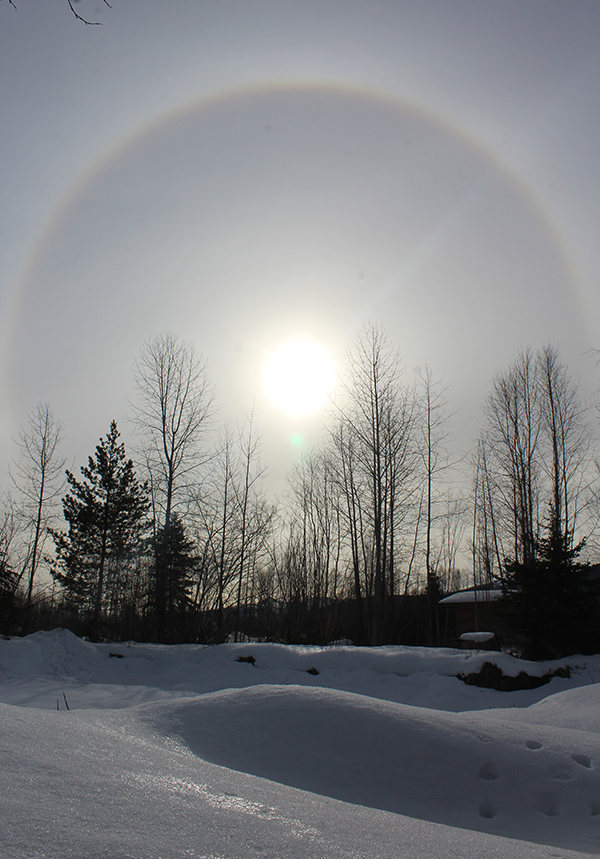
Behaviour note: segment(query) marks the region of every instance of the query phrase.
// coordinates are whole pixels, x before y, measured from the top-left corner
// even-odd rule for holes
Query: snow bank
[[[0,705],[0,735],[2,739],[2,766],[0,770],[0,856],[4,859],[247,859],[443,859],[547,859],[558,851],[543,844],[451,827],[359,805],[353,805],[204,762],[168,738],[149,731],[146,712],[141,720],[138,709],[114,711],[47,712]],[[582,859],[582,854],[568,848],[560,848],[560,859]],[[562,820],[546,818],[552,826]]]
[[[542,688],[511,693],[510,705],[527,706],[555,693],[600,679],[600,657],[572,657],[566,660],[538,663],[521,661],[502,653],[480,653],[442,648],[380,647],[376,648],[287,646],[276,644],[227,644],[214,647],[196,645],[94,644],[82,641],[64,629],[0,643],[0,702],[54,709],[64,691],[73,708],[120,708],[143,703],[212,692],[227,688],[239,689],[261,684],[306,686],[334,689],[421,707],[458,712],[506,706],[506,693],[463,685],[455,675],[477,672],[485,661],[498,665],[506,675],[516,675],[521,671],[540,676],[560,666],[568,665],[572,671],[571,679],[556,678]],[[254,655],[254,665],[237,661],[240,656]]]
[[[463,715],[431,711],[330,690],[260,686],[240,691],[228,690],[177,704],[154,706],[139,715],[150,720],[158,733],[174,737],[201,759],[320,795],[440,823],[515,837],[536,836],[536,840],[563,843],[596,844],[600,798],[596,762],[600,763],[600,738],[548,726],[524,729],[520,723],[498,724],[476,714]],[[561,816],[561,825],[553,827],[547,820]]]
[[[231,644],[218,647],[90,644],[62,630],[0,643],[0,858],[5,859],[179,859],[428,859],[434,857],[511,859],[600,855],[600,658],[582,657],[531,665],[497,654],[419,648],[287,647],[281,645]],[[567,663],[572,669],[570,678],[557,678],[539,689],[510,693],[465,686],[454,674],[474,671],[490,659],[515,676],[522,669],[540,674]],[[255,664],[236,661],[252,654]],[[63,691],[72,709],[65,710]]]

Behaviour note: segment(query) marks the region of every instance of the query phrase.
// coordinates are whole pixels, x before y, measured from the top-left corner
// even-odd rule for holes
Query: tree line
[[[567,367],[553,347],[522,351],[507,370],[497,374],[484,405],[482,430],[472,453],[452,463],[447,446],[450,419],[445,391],[428,367],[410,384],[403,377],[399,355],[380,327],[365,327],[348,354],[346,370],[321,441],[289,475],[289,496],[276,507],[265,495],[259,440],[252,415],[242,427],[223,429],[214,445],[216,397],[205,364],[191,346],[168,332],[146,342],[134,369],[136,446],[129,457],[115,420],[78,476],[65,468],[60,453],[62,429],[47,404],[36,407],[20,437],[21,457],[12,472],[13,494],[4,496],[0,525],[0,618],[5,632],[26,632],[57,622],[90,636],[177,642],[215,642],[248,636],[317,644],[343,638],[358,644],[439,644],[439,597],[462,586],[500,583],[513,624],[531,638],[535,619],[544,618],[530,652],[548,654],[569,611],[571,635],[559,648],[571,647],[575,628],[582,630],[578,649],[595,648],[593,611],[600,607],[581,558],[586,546],[593,558],[599,513],[598,404],[584,405]],[[515,597],[528,592],[527,608]],[[552,580],[552,606],[545,586]],[[62,495],[62,522],[56,513]]]

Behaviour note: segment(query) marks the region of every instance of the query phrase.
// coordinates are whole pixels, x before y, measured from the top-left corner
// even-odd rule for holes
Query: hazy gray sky
[[[506,367],[521,347],[555,344],[589,393],[598,382],[597,371],[584,351],[600,344],[600,8],[599,0],[474,0],[393,2],[338,0],[197,0],[114,0],[111,10],[96,0],[78,2],[77,11],[103,26],[87,27],[75,20],[65,0],[2,0],[0,4],[1,174],[2,197],[0,306],[2,431],[0,461],[4,473],[19,426],[38,401],[48,401],[65,427],[65,455],[82,464],[115,417],[128,444],[133,439],[124,417],[132,390],[131,367],[145,339],[169,328],[194,344],[207,360],[222,403],[221,418],[242,418],[256,399],[265,460],[277,482],[298,450],[288,444],[294,432],[316,439],[320,418],[290,419],[264,401],[259,375],[266,355],[280,342],[301,334],[324,343],[339,360],[364,322],[382,322],[403,357],[407,379],[427,361],[446,385],[460,447],[477,433],[480,404],[496,371]]]

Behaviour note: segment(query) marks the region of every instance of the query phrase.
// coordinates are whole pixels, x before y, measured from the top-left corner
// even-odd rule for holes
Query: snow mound
[[[492,711],[491,716],[500,718],[566,728],[600,735],[600,683],[558,692],[528,707]]]
[[[202,760],[327,797],[452,826],[512,837],[527,837],[543,843],[600,847],[600,738],[560,728],[495,723],[484,714],[457,715],[396,704],[332,690],[259,686],[247,689],[223,691],[184,702],[152,705],[140,712],[158,734],[182,745]]]
[[[146,702],[258,685],[294,685],[351,692],[378,699],[455,712],[512,706],[526,707],[557,692],[600,681],[600,657],[573,657],[557,662],[528,663],[501,653],[476,653],[444,648],[436,649],[396,646],[370,648],[289,646],[278,644],[239,643],[215,646],[120,643],[104,644],[83,641],[64,629],[0,642],[0,702],[54,710],[65,692],[71,706],[80,708],[124,708]],[[570,679],[557,678],[537,689],[507,693],[463,684],[456,675],[477,672],[485,661],[496,663],[506,675],[516,675],[521,671],[541,675],[567,664],[572,669]],[[238,661],[253,656],[254,663]]]
[[[45,678],[50,679],[70,677],[91,682],[97,677],[100,659],[96,646],[79,638],[66,629],[56,629],[50,632],[38,632],[21,639],[13,639],[2,642],[0,668],[3,678]]]
[[[561,858],[600,855],[600,732],[598,728],[600,657],[572,657],[561,663],[523,663],[507,655],[409,647],[300,647],[246,642],[226,645],[91,644],[61,629],[0,643],[0,806],[2,859],[45,856],[49,859],[125,859],[180,859],[185,856],[219,859],[377,859],[429,859],[433,856],[545,859],[559,849]],[[484,662],[493,660],[505,674],[544,673],[568,663],[571,676],[554,679],[539,689],[508,692],[466,686],[455,675],[477,671]]]

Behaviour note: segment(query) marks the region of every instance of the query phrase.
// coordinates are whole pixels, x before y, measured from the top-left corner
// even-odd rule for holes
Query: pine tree
[[[107,578],[111,572],[126,564],[140,547],[148,524],[147,514],[149,506],[145,485],[140,485],[136,477],[132,460],[126,458],[125,447],[119,440],[120,434],[113,419],[109,432],[96,448],[96,457],[89,457],[87,467],[81,467],[83,481],[78,481],[70,471],[66,472],[70,492],[63,500],[63,514],[68,526],[68,532],[51,531],[56,547],[56,562],[52,570],[53,576],[66,590],[68,601],[91,619],[93,628],[97,625],[107,597]]]
[[[578,561],[584,542],[572,547],[562,531],[558,517],[551,511],[546,537],[536,542],[535,557],[527,561],[509,561],[506,565],[506,578],[503,584],[503,595],[500,605],[510,625],[525,638],[525,657],[533,659],[557,658],[575,653],[596,653],[600,647],[600,591],[597,583],[590,580],[590,566]]]

